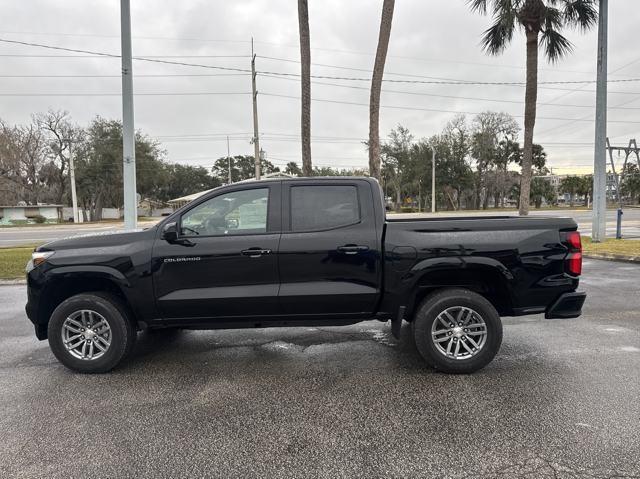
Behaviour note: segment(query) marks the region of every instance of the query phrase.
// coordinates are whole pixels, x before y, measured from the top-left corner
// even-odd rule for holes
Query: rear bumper
[[[580,316],[582,307],[586,298],[586,292],[571,292],[569,293],[564,293],[553,303],[545,310],[545,318],[549,319],[574,318]]]

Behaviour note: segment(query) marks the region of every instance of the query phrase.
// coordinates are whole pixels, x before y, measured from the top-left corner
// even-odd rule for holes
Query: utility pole
[[[229,136],[226,137],[227,141],[227,149],[228,169],[228,183],[231,184],[232,182],[231,163],[230,151],[229,140]]]
[[[73,214],[73,218],[74,224],[80,223],[80,219],[78,210],[76,188],[75,174],[75,170],[74,161],[72,153],[72,139],[66,139],[63,141],[67,142],[69,150],[69,169],[71,185],[72,202]]]
[[[640,167],[640,150],[638,147],[635,139],[630,139],[627,147],[611,146],[608,137],[606,140],[606,149],[609,155],[611,171],[615,185],[616,195],[618,203],[616,227],[616,239],[622,239],[622,229],[623,203],[621,191],[627,170],[629,158],[632,154],[635,154],[638,164],[639,169]],[[616,169],[613,152],[617,150],[619,158],[622,151],[625,154],[620,176]]]
[[[253,41],[253,37],[251,40],[251,53],[252,87],[253,109],[253,120],[254,134],[253,138],[254,150],[255,174],[255,179],[260,180],[260,154],[258,122],[257,95],[258,93],[256,87],[256,78],[255,61],[256,55],[254,54]]]
[[[596,112],[594,158],[592,238],[593,242],[601,242],[605,240],[606,234],[606,150],[607,94],[607,53],[608,21],[607,16],[608,0],[599,0],[599,7],[597,70]]]
[[[130,0],[121,0],[121,41],[122,63],[122,93],[123,115],[123,167],[124,211],[124,229],[136,229],[137,213],[135,145],[134,127],[133,85],[131,35]]]
[[[431,212],[434,213],[436,212],[436,208],[435,187],[435,175],[436,167],[435,169],[436,161],[436,153],[435,148],[436,147],[432,146],[432,171],[431,206]]]

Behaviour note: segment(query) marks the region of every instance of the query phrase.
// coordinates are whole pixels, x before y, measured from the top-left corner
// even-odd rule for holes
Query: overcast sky
[[[210,0],[132,0],[133,56],[240,69],[250,68],[250,38],[254,37],[258,72],[299,73],[297,2],[293,0],[214,1]],[[231,154],[253,154],[250,75],[226,70],[134,61],[135,127],[162,142],[170,161],[210,167],[216,158],[227,155],[225,135],[231,136]],[[482,52],[478,40],[491,19],[470,12],[464,0],[397,0],[384,78],[425,81],[435,78],[488,82],[524,82],[524,44],[520,34],[502,56],[490,57]],[[10,44],[0,42],[0,118],[11,123],[28,122],[31,113],[49,109],[68,109],[74,121],[84,125],[97,115],[112,119],[121,117],[120,60]],[[118,0],[25,0],[0,2],[0,38],[118,54],[120,23]],[[476,113],[487,109],[509,112],[522,124],[524,88],[519,86],[456,85],[385,83],[383,87],[380,132],[383,137],[398,123],[408,127],[417,139],[438,133],[456,112]],[[376,48],[382,0],[309,0],[313,75],[369,79]],[[312,85],[312,155],[315,166],[366,167],[368,157],[361,143],[368,135],[369,81],[318,79]],[[541,85],[535,139],[545,147],[555,172],[588,171],[593,159],[595,84]],[[261,143],[268,159],[280,166],[300,159],[299,80],[264,76],[258,78]],[[611,0],[609,9],[609,79],[618,81],[640,77],[640,53],[638,49],[637,18],[631,13],[638,0]],[[640,81],[610,83],[608,134],[614,143],[627,143],[629,138],[640,135]],[[555,66],[542,62],[538,81],[595,81],[596,31],[588,33],[566,32],[575,46],[573,54]],[[10,75],[41,75],[37,77],[14,77]]]

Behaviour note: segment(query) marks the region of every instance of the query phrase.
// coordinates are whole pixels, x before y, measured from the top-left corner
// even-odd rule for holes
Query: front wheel
[[[66,299],[54,311],[48,324],[48,337],[51,350],[58,360],[68,368],[81,373],[102,373],[110,371],[124,359],[133,347],[137,332],[127,317],[126,308],[116,296],[100,293],[82,293]]]
[[[466,289],[445,289],[428,296],[419,307],[412,324],[417,348],[425,360],[435,369],[448,373],[472,373],[482,368],[492,361],[499,349],[502,341],[502,325],[499,315],[493,305],[482,296]]]

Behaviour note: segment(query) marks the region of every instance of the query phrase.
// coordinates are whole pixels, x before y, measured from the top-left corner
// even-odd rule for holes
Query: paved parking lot
[[[186,331],[171,339],[141,334],[134,355],[126,365],[108,375],[84,376],[70,373],[55,361],[46,342],[37,342],[23,312],[25,286],[0,286],[0,477],[450,477],[607,478],[640,476],[640,266],[591,260],[585,263],[584,288],[589,294],[582,319],[546,321],[540,317],[506,319],[503,348],[491,366],[473,376],[449,376],[435,373],[423,365],[405,326],[401,340],[391,337],[387,323],[370,322],[343,328],[310,328],[233,331]]]

